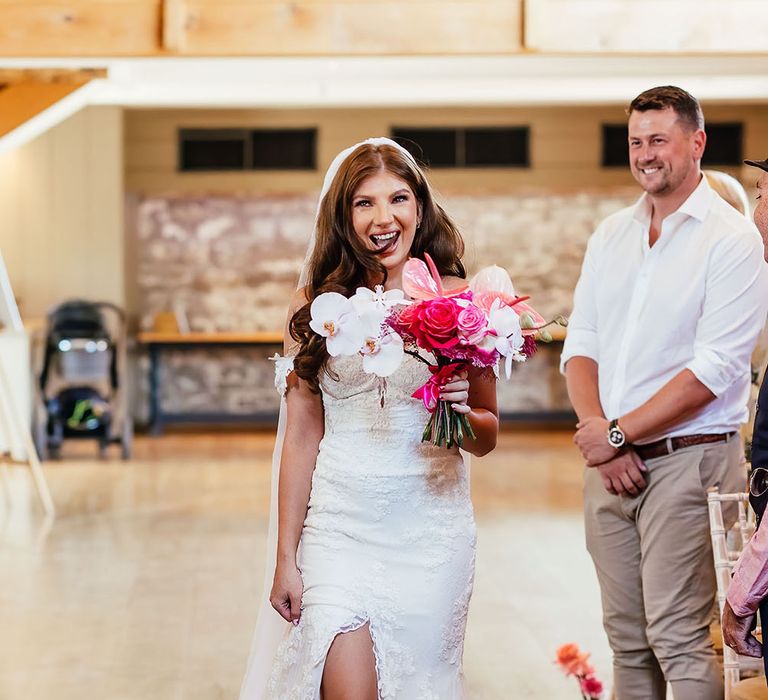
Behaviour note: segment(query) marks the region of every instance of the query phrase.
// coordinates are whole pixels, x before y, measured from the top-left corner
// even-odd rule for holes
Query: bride
[[[285,342],[287,358],[277,358],[277,384],[285,389],[275,454],[279,470],[277,537],[268,554],[269,600],[274,611],[263,604],[240,700],[317,700],[368,699],[449,700],[463,698],[462,661],[465,627],[474,574],[475,528],[466,466],[460,452],[420,441],[428,413],[412,393],[430,377],[428,367],[408,355],[383,388],[380,379],[363,371],[361,357],[328,357],[324,339],[309,329],[309,304],[320,294],[331,290],[349,296],[359,287],[401,289],[403,268],[407,258],[431,255],[448,289],[463,285],[463,242],[455,225],[435,201],[424,173],[406,150],[389,139],[377,137],[340,152],[327,173],[318,208],[314,237],[302,274],[301,287],[292,300]],[[477,438],[463,444],[471,454],[484,455],[495,447],[498,423],[494,380],[470,368],[443,386],[442,397],[468,416]],[[275,472],[273,467],[273,509],[271,526],[274,530]]]

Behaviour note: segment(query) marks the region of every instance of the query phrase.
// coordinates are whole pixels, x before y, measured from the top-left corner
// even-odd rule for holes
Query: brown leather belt
[[[643,461],[668,455],[677,450],[696,445],[721,442],[725,442],[733,436],[735,432],[720,434],[695,434],[662,439],[651,443],[639,445],[631,445],[634,450]]]

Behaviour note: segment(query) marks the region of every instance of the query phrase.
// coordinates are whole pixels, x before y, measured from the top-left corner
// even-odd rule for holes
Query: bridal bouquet
[[[407,260],[403,273],[403,291],[359,288],[351,299],[334,292],[320,294],[310,306],[311,329],[325,338],[328,352],[331,356],[362,354],[364,371],[383,377],[391,375],[399,366],[405,354],[411,355],[428,365],[432,377],[411,396],[421,400],[430,416],[421,438],[436,445],[461,446],[465,437],[474,438],[474,433],[466,415],[455,412],[448,402],[440,400],[440,391],[454,376],[472,366],[492,369],[498,377],[501,363],[508,379],[513,361],[523,361],[536,351],[536,333],[541,340],[551,340],[543,318],[524,302],[529,298],[516,296],[511,279],[504,269],[494,266],[481,270],[466,288],[444,290],[437,269],[428,254],[425,262],[416,258]]]

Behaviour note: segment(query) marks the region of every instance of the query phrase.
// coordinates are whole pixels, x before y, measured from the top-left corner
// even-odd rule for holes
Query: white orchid
[[[367,336],[361,352],[363,356],[363,371],[382,377],[390,376],[398,369],[404,357],[404,347],[402,338],[394,332],[387,332],[382,335],[371,335]]]
[[[329,355],[336,357],[340,355],[351,356],[359,352],[364,341],[366,329],[364,324],[355,310],[350,300],[337,292],[326,292],[315,298],[310,307],[310,328],[319,335],[326,338],[326,345]]]
[[[361,317],[372,315],[382,320],[388,315],[391,308],[399,304],[404,304],[411,303],[405,300],[404,292],[400,289],[396,289],[385,291],[382,285],[376,285],[374,290],[363,287],[358,288],[355,294],[351,299],[352,305]]]
[[[494,342],[495,348],[504,359],[505,373],[508,380],[510,376],[512,361],[525,361],[525,355],[521,352],[524,342],[524,338],[519,317],[516,312],[497,299],[493,302],[489,314],[489,325],[495,333]]]

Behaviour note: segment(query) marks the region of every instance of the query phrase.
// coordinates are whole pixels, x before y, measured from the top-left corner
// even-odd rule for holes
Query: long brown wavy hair
[[[319,207],[316,227],[315,246],[308,264],[308,283],[304,290],[308,302],[294,313],[289,324],[290,335],[300,346],[294,361],[294,370],[301,379],[305,380],[313,392],[319,393],[319,374],[327,369],[328,355],[324,339],[309,328],[311,302],[323,292],[337,292],[350,297],[358,287],[385,283],[387,275],[386,268],[355,232],[352,223],[352,199],[364,180],[382,171],[390,173],[408,184],[421,207],[421,224],[417,228],[410,252],[411,257],[424,258],[424,253],[429,253],[441,275],[467,278],[461,259],[464,253],[464,244],[459,230],[433,196],[432,190],[421,168],[404,153],[392,145],[366,143],[361,145],[343,161]]]

